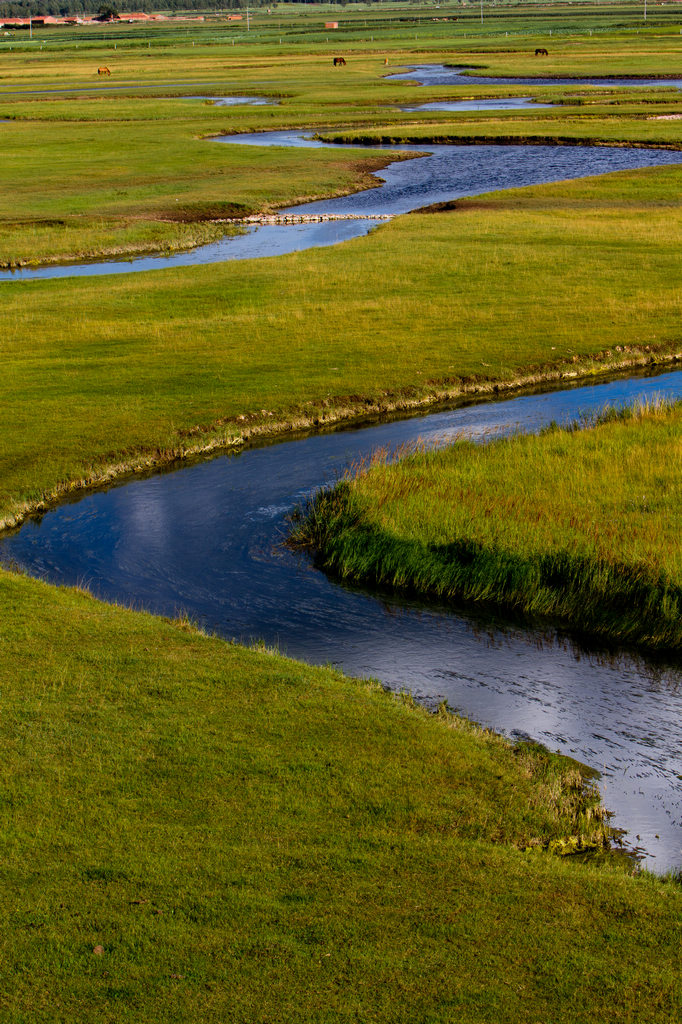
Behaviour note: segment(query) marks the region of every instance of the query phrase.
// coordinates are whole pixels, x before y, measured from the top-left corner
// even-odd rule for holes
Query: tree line
[[[0,0],[0,18],[25,18],[49,15],[59,17],[71,16],[86,17],[96,17],[104,6],[110,8],[122,17],[129,12],[153,13],[159,11],[176,13],[180,11],[201,12],[216,12],[238,8],[246,8],[248,0],[118,0],[103,6],[100,0],[31,0]],[[248,6],[252,8],[264,6],[268,6],[267,0],[249,0]]]

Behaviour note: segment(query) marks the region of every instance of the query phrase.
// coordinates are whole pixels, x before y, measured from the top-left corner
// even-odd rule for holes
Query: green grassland
[[[614,640],[670,650],[681,650],[682,562],[678,538],[682,517],[682,405],[652,407],[609,416],[597,426],[581,430],[551,429],[538,436],[521,436],[480,445],[463,441],[446,450],[414,452],[396,462],[379,455],[370,467],[315,496],[298,531],[299,542],[314,545],[322,564],[343,577],[438,597],[495,605],[526,614],[549,616],[584,632]]]
[[[0,1019],[8,1022],[316,1021],[670,1022],[681,1016],[678,964],[682,896],[678,880],[630,875],[612,859],[583,863],[546,854],[600,846],[606,826],[593,794],[572,763],[527,746],[514,747],[441,711],[436,717],[369,684],[205,636],[186,623],[163,621],[0,570],[1,862]],[[108,278],[0,284],[0,521],[6,525],[80,487],[181,457],[215,451],[251,435],[430,402],[453,395],[673,358],[679,351],[680,175],[671,167],[500,194],[400,219],[344,246],[267,260]],[[558,110],[420,117],[394,108],[451,93],[383,80],[392,65],[431,60],[479,65],[501,74],[539,73],[533,47],[549,46],[542,74],[677,74],[680,37],[674,9],[658,8],[645,29],[636,7],[486,8],[483,30],[476,10],[459,8],[304,9],[289,4],[250,26],[217,20],[0,37],[0,209],[0,262],[7,264],[181,247],[217,237],[225,217],[363,187],[386,157],[375,152],[255,150],[216,145],[212,135],[289,126],[384,138],[553,137],[681,144],[677,123],[647,117],[681,110],[678,95],[579,88],[460,87],[460,95],[551,95],[566,101]],[[187,95],[272,95],[277,106],[228,109]],[[330,40],[321,25],[332,9],[343,26]],[[330,68],[337,51],[349,60],[345,70]],[[101,63],[111,67],[112,79],[96,80]]]
[[[326,104],[320,79],[329,79],[330,69],[314,61],[298,97],[281,98],[277,106],[231,109],[181,97],[76,99],[45,101],[0,101],[0,118],[9,114],[10,122],[0,126],[5,158],[0,169],[0,261],[4,266],[137,251],[138,246],[126,236],[131,230],[148,231],[147,246],[163,249],[166,242],[184,245],[192,235],[188,224],[197,224],[195,245],[202,241],[201,224],[211,223],[215,231],[226,230],[216,220],[272,210],[306,200],[341,194],[369,185],[368,172],[386,165],[387,156],[373,152],[279,150],[276,163],[269,149],[216,145],[211,136],[244,131],[307,126],[344,141],[417,143],[429,141],[556,141],[680,147],[679,121],[664,119],[682,109],[682,93],[664,90],[665,97],[641,89],[642,102],[625,105],[608,93],[602,105],[592,95],[572,97],[556,110],[416,115],[394,109],[398,105],[442,99],[442,91],[386,86],[371,104],[371,94],[381,82],[382,66],[375,59],[348,73],[348,88],[332,92]],[[529,92],[529,88],[479,87],[473,93],[497,95]],[[540,98],[566,97],[566,88],[557,87]],[[255,91],[239,82],[222,92]],[[472,92],[457,86],[464,97]]]
[[[271,259],[114,277],[0,284],[0,331],[6,368],[0,422],[5,448],[0,454],[0,518],[10,519],[74,486],[107,478],[110,473],[228,445],[247,435],[430,401],[464,393],[597,372],[634,361],[655,363],[680,353],[678,255],[682,238],[680,168],[667,167],[513,191],[457,203],[452,210],[399,217],[368,236],[340,246]]]
[[[607,19],[618,30],[605,37],[597,11],[561,11],[562,23],[535,8],[495,11],[489,31],[482,32],[471,12],[455,6],[441,9],[349,11],[332,37],[317,33],[325,14],[280,9],[270,18],[261,11],[250,30],[217,20],[190,27],[179,25],[103,26],[101,30],[58,30],[31,44],[19,34],[0,44],[0,122],[4,158],[0,170],[0,264],[8,265],[183,247],[203,241],[206,232],[186,225],[293,204],[299,200],[337,194],[365,184],[367,171],[384,163],[378,154],[280,153],[275,164],[270,154],[214,145],[209,138],[227,132],[297,127],[333,129],[332,135],[355,140],[552,140],[681,146],[679,122],[655,118],[682,112],[682,92],[670,89],[611,90],[580,84],[580,75],[679,75],[679,26],[666,23],[642,25],[636,7],[609,9]],[[496,76],[576,76],[576,85],[551,87],[506,85],[423,88],[386,78],[397,67],[434,60],[467,65]],[[556,110],[414,115],[398,107],[441,99],[527,94],[563,104]],[[230,109],[185,97],[198,95],[265,95],[276,101],[273,106]],[[535,44],[546,43],[553,31],[549,58],[534,58]],[[332,69],[330,55],[339,52],[349,59],[346,69]],[[96,68],[111,65],[112,77],[98,80]],[[434,20],[456,14],[457,22]]]
[[[0,968],[0,1019],[11,1021],[340,1021],[356,1019],[402,1021],[673,1020],[679,1007],[678,963],[681,892],[677,884],[648,876],[633,879],[614,865],[580,864],[541,853],[546,845],[601,839],[601,819],[574,766],[527,746],[514,747],[445,713],[434,717],[376,686],[207,637],[189,627],[98,603],[87,595],[0,573],[0,673],[2,680],[2,870]]]

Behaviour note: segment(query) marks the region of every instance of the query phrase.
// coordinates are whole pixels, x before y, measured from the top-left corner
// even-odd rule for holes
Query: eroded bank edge
[[[313,223],[335,220],[390,220],[394,216],[389,214],[365,215],[294,215],[281,212],[293,205],[303,207],[312,202],[330,201],[381,187],[384,181],[377,175],[391,163],[428,155],[423,152],[411,152],[405,153],[377,153],[376,159],[359,158],[355,169],[358,176],[353,184],[324,193],[312,193],[274,207],[267,203],[261,205],[260,209],[227,203],[216,202],[212,204],[219,212],[207,213],[203,208],[151,211],[156,214],[150,217],[134,215],[111,219],[112,228],[125,223],[142,223],[150,225],[195,224],[217,229],[216,238],[204,240],[167,239],[162,245],[150,243],[93,247],[85,251],[47,255],[41,257],[0,261],[0,270],[9,271],[55,267],[78,267],[95,261],[108,260],[127,262],[146,257],[162,258],[172,254],[194,252],[227,236],[243,234],[249,227],[274,224]],[[198,137],[200,141],[219,141],[224,137],[224,133]],[[35,221],[20,222],[25,227],[47,224],[45,217]],[[67,223],[67,218],[58,218],[56,222],[60,226]],[[1,283],[23,283],[19,277],[15,282],[10,278]],[[309,129],[283,129],[308,131]]]
[[[653,346],[618,346],[623,355],[614,357],[613,350],[606,350],[580,360],[534,368],[510,380],[469,378],[431,383],[428,387],[406,393],[387,391],[380,396],[332,397],[307,403],[284,414],[265,410],[237,415],[178,431],[178,444],[165,448],[143,449],[128,459],[87,468],[81,477],[63,481],[36,499],[19,504],[15,510],[0,517],[0,532],[15,529],[32,516],[46,512],[63,501],[112,484],[139,473],[152,473],[179,462],[198,460],[240,448],[251,441],[275,440],[288,434],[310,432],[340,424],[368,422],[393,413],[419,412],[460,399],[494,397],[513,394],[528,388],[564,382],[571,383],[637,369],[669,365],[682,361],[682,348],[656,350]]]

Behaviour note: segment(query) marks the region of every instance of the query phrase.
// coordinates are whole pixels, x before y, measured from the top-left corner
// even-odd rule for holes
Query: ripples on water
[[[393,447],[419,439],[441,445],[460,435],[488,438],[520,430],[536,430],[550,421],[569,422],[591,411],[659,395],[682,398],[682,372],[523,396],[505,401],[470,404],[426,416],[387,422],[366,429],[347,429],[265,446],[93,494],[59,508],[0,541],[0,556],[56,583],[85,583],[100,597],[170,615],[183,611],[221,635],[248,642],[260,639],[310,663],[336,663],[351,675],[375,676],[394,689],[406,688],[431,705],[443,699],[467,716],[511,736],[531,736],[600,770],[606,803],[615,813],[615,824],[628,829],[633,843],[647,848],[647,865],[661,870],[681,863],[682,814],[680,725],[682,710],[679,667],[618,652],[588,649],[546,625],[530,630],[517,623],[444,609],[339,586],[283,546],[286,514],[294,505],[378,447]]]
[[[462,433],[482,439],[516,430],[534,430],[551,420],[570,421],[588,411],[659,394],[682,398],[682,374],[674,373],[460,407],[426,417],[403,419],[360,430],[346,430],[258,448],[89,495],[77,503],[66,504],[0,541],[0,556],[54,582],[87,584],[100,597],[170,615],[183,611],[224,636],[249,641],[261,639],[309,662],[335,662],[350,674],[376,676],[393,688],[408,688],[429,704],[443,699],[469,717],[512,736],[529,735],[601,770],[605,802],[615,813],[615,824],[628,828],[632,842],[644,846],[647,866],[661,870],[682,864],[682,758],[679,739],[682,704],[679,666],[585,648],[551,628],[529,629],[510,623],[337,586],[283,546],[286,513],[314,490],[377,447],[412,442],[443,443]],[[297,207],[296,213],[400,213],[433,203],[494,190],[682,160],[682,154],[662,151],[574,147],[490,147],[428,146],[429,157],[392,164],[381,172],[383,187],[336,200]],[[260,229],[190,253],[81,267],[49,267],[13,276],[26,278],[126,272],[276,254],[339,241],[369,231],[371,220]],[[314,145],[300,133],[282,132],[223,140],[239,144]],[[428,84],[453,84],[453,70],[430,68]]]

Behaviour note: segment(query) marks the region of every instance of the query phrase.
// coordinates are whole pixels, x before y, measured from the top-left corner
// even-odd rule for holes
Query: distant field
[[[525,379],[596,372],[637,359],[657,361],[680,351],[680,167],[669,167],[525,189],[457,203],[450,212],[400,217],[368,236],[340,246],[280,258],[124,276],[0,285],[0,325],[7,369],[0,418],[6,448],[0,455],[0,515],[9,515],[74,481],[96,479],[112,465],[123,468],[229,442],[243,432],[370,411]]]
[[[544,87],[509,85],[427,88],[386,80],[391,70],[413,63],[437,61],[468,65],[494,75],[679,75],[679,30],[662,7],[644,28],[638,7],[493,8],[482,29],[476,12],[456,6],[404,9],[379,6],[364,10],[334,8],[340,29],[323,31],[323,10],[284,8],[269,16],[259,8],[249,26],[217,20],[45,30],[30,43],[23,32],[0,38],[0,122],[4,158],[0,170],[0,265],[189,246],[206,239],[207,223],[234,214],[269,210],[301,200],[346,192],[365,183],[367,170],[381,166],[381,158],[367,154],[287,153],[244,152],[213,145],[207,137],[228,132],[294,127],[327,128],[351,138],[408,140],[481,138],[598,140],[605,142],[681,145],[680,126],[673,120],[652,120],[650,115],[682,113],[682,92],[644,89],[621,91],[582,86]],[[510,95],[532,95],[566,104],[556,110],[477,113],[410,114],[397,107],[444,98]],[[182,97],[213,94],[265,95],[275,101],[273,106],[228,108]],[[332,53],[347,56],[346,68],[331,68]],[[95,71],[101,65],[111,66],[112,76],[100,80]],[[539,42],[550,50],[547,59],[533,56]]]

